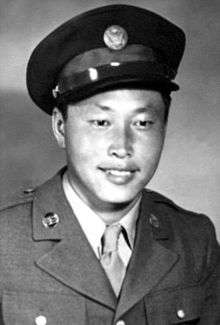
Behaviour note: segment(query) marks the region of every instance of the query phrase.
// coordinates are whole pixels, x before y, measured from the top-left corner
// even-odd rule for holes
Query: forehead
[[[82,114],[88,112],[101,111],[119,113],[127,113],[139,111],[145,109],[149,109],[158,111],[163,110],[165,106],[163,98],[160,92],[154,90],[136,89],[117,89],[115,90],[107,91],[93,96],[81,101],[76,104],[70,104],[67,106],[71,108],[68,112],[72,112],[70,111],[77,112]]]

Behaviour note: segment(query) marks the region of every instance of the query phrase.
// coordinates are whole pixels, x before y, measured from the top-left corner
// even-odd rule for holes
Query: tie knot
[[[106,226],[106,228],[102,238],[103,244],[103,253],[111,253],[109,252],[117,251],[118,247],[118,240],[122,229],[120,224],[112,224],[114,225]]]

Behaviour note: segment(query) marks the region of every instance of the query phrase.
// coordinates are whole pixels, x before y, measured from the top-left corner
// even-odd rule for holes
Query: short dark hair
[[[164,92],[160,92],[162,96],[165,106],[165,115],[164,119],[165,123],[167,123],[169,112],[171,102],[171,98],[170,93]],[[63,117],[64,121],[66,121],[68,116],[68,105],[69,105],[73,102],[69,101],[71,102],[64,102],[57,105],[58,110],[60,111]],[[75,104],[74,101],[73,104]]]

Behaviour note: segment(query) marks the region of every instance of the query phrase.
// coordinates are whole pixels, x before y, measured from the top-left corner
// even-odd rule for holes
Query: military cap
[[[185,34],[181,29],[166,19],[153,12],[134,6],[117,4],[96,8],[72,18],[53,31],[36,47],[31,56],[27,68],[27,86],[30,96],[38,106],[50,115],[54,107],[65,102],[76,102],[103,91],[110,89],[122,87],[139,87],[155,89],[169,92],[180,89],[174,81],[185,47]]]

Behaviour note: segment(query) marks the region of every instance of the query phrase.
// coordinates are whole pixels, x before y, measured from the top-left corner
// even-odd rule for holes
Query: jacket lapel
[[[134,249],[131,260],[129,264],[122,288],[121,295],[117,308],[115,319],[117,319],[150,292],[166,275],[177,262],[179,255],[164,246],[163,242],[168,240],[172,237],[168,222],[163,219],[163,216],[159,215],[155,204],[147,194],[144,194],[142,199],[140,215],[137,227],[137,234]]]
[[[114,311],[117,305],[116,316],[116,320],[118,318],[133,306],[153,289],[172,268],[178,262],[178,254],[165,247],[164,242],[171,239],[172,235],[167,221],[156,208],[156,204],[148,194],[144,194],[141,204],[141,209],[137,227],[137,233],[134,250],[132,256],[123,285],[120,299],[117,304],[116,298],[109,282],[101,266],[87,240],[65,197],[62,186],[61,177],[62,171],[37,190],[34,198],[33,207],[33,238],[37,241],[53,240],[56,242],[52,249],[42,256],[36,262],[37,266],[67,286],[83,295],[109,307]],[[56,213],[59,217],[59,222],[52,228],[44,228],[42,221],[48,212]],[[151,222],[152,215],[159,219],[160,226],[158,227]]]
[[[49,240],[57,240],[51,251],[40,257],[36,262],[37,266],[67,286],[82,294],[107,306],[112,309],[116,309],[116,299],[109,282],[101,266],[87,240],[65,197],[62,187],[61,179],[61,175],[59,174],[39,188],[36,192],[33,204],[33,236],[36,241]],[[45,228],[42,221],[48,212],[55,213],[59,216],[59,222],[52,228]]]

